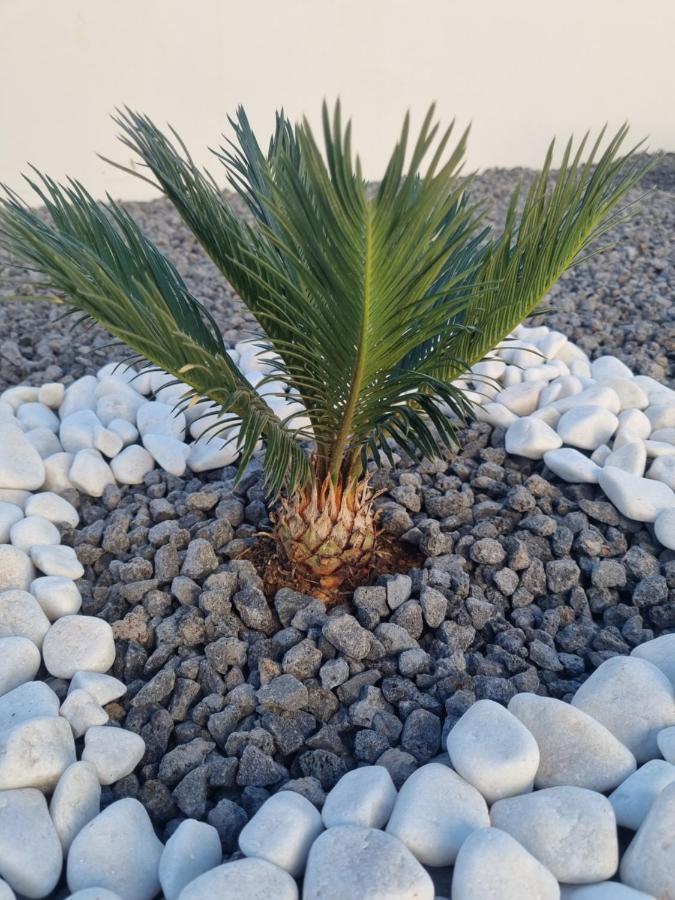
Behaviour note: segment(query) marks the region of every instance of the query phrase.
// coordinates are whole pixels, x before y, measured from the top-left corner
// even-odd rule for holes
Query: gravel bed
[[[672,355],[675,344],[675,319],[672,298],[675,276],[675,178],[675,154],[667,154],[645,178],[645,183],[630,194],[627,201],[636,203],[634,217],[617,227],[606,239],[616,246],[566,273],[543,305],[551,311],[540,321],[562,331],[592,357],[614,353],[637,374],[646,374],[668,384],[675,378]],[[111,358],[108,336],[98,329],[72,329],[61,308],[46,304],[17,301],[0,303],[0,389],[26,381],[38,383],[60,380],[67,383],[83,374],[93,373]],[[161,199],[149,202],[124,204],[145,230],[178,267],[196,296],[210,308],[228,340],[235,342],[255,331],[255,323],[202,251],[167,200]],[[474,196],[486,202],[495,223],[503,216],[511,191],[519,180],[526,182],[532,174],[527,170],[491,169],[476,177]],[[40,293],[36,276],[10,265],[5,251],[0,247],[0,297]],[[243,209],[235,198],[234,208]]]

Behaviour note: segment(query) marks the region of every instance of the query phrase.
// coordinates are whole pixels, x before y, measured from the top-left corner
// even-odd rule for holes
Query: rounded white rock
[[[0,591],[13,590],[27,590],[35,576],[35,570],[30,558],[26,553],[8,544],[0,544]]]
[[[656,798],[641,826],[622,858],[620,870],[620,875],[623,882],[633,887],[665,900],[675,897],[675,842],[672,837],[675,832],[675,784],[669,784]]]
[[[149,452],[143,447],[139,445],[129,445],[123,451],[111,461],[111,469],[117,481],[122,484],[134,485],[143,483],[145,475],[154,469],[155,461]]]
[[[499,393],[495,399],[496,402],[500,403],[516,415],[521,416],[526,416],[532,413],[537,408],[540,394],[546,386],[546,382],[542,381],[529,381],[519,383],[506,388]]]
[[[102,496],[106,486],[115,484],[115,478],[108,464],[96,449],[83,449],[75,454],[68,476],[73,486],[90,496],[97,497]]]
[[[613,810],[608,800],[602,794],[577,787],[554,787],[498,801],[491,809],[492,825],[507,832],[548,869],[559,882],[574,884],[581,884],[611,878],[616,871],[619,858],[616,825]]]
[[[176,900],[185,886],[204,873],[220,865],[222,861],[222,851],[220,838],[216,829],[207,823],[193,819],[187,819],[182,821],[166,843],[159,864],[159,878],[165,900]]]
[[[560,894],[561,900],[656,900],[653,896],[649,895],[616,881],[606,881],[597,883],[575,887],[569,886],[563,886]]]
[[[0,544],[4,544],[9,542],[11,527],[22,519],[24,515],[23,509],[15,504],[9,503],[2,501],[0,504]]]
[[[65,452],[58,452],[49,456],[44,460],[45,474],[44,486],[45,490],[57,493],[61,493],[66,490],[74,488],[70,480],[69,474],[74,458],[74,454]]]
[[[69,692],[81,689],[86,690],[101,707],[123,696],[126,692],[126,686],[122,681],[106,674],[90,671],[76,671],[70,683]]]
[[[633,754],[639,763],[658,757],[657,735],[660,730],[675,723],[675,693],[671,683],[661,670],[646,660],[633,656],[617,656],[604,661],[579,688],[571,701],[573,706],[582,710],[608,728]]]
[[[675,508],[670,508],[659,513],[654,523],[654,531],[657,538],[667,549],[675,550]]]
[[[41,681],[32,681],[22,684],[0,698],[0,731],[5,731],[20,723],[33,718],[43,718],[51,716],[58,716],[60,702],[58,697],[52,689],[45,683]]]
[[[98,380],[95,376],[87,375],[78,379],[66,389],[63,401],[59,408],[59,416],[62,421],[72,414],[84,410],[94,411],[96,404],[96,390],[98,386]]]
[[[675,491],[675,455],[665,455],[656,458],[647,471],[646,477],[650,479],[660,481],[668,486],[671,490]]]
[[[89,409],[83,409],[61,418],[59,433],[59,438],[64,451],[75,454],[84,449],[94,448],[96,431],[102,424],[93,410]]]
[[[190,453],[190,447],[178,439],[165,435],[153,433],[149,433],[143,436],[143,445],[157,464],[167,472],[178,477],[182,476],[186,470],[188,457]]]
[[[7,790],[0,794],[0,875],[18,895],[29,898],[47,897],[55,888],[60,878],[63,860],[60,841],[50,817],[44,796],[37,789]]]
[[[303,882],[303,900],[362,900],[367,897],[382,900],[433,900],[435,893],[432,880],[413,854],[394,837],[386,832],[352,825],[329,828],[315,842],[310,852]],[[180,900],[197,900],[191,897]]]
[[[160,435],[179,440],[184,439],[186,428],[186,422],[184,414],[169,404],[157,401],[145,401],[140,406],[137,412],[136,423],[139,432],[142,437],[151,434]]]
[[[632,377],[611,376],[603,378],[597,379],[598,383],[612,388],[617,394],[621,402],[621,410],[632,409],[644,410],[648,405],[649,399],[647,393],[635,381]]]
[[[675,727],[671,726],[660,731],[657,737],[657,745],[664,759],[669,763],[675,765]]]
[[[94,435],[94,449],[98,450],[102,455],[110,459],[116,457],[123,448],[123,441],[119,434],[100,425],[96,427]]]
[[[613,450],[605,459],[604,465],[615,467],[627,472],[632,475],[640,477],[644,475],[647,458],[647,454],[644,441],[638,440],[636,441],[630,441],[624,444],[618,449]]]
[[[103,708],[95,702],[89,693],[81,689],[68,693],[60,708],[60,713],[69,723],[76,739],[84,735],[94,726],[103,726],[110,718]]]
[[[51,791],[66,768],[76,761],[75,744],[70,726],[63,717],[51,716],[26,719],[0,732],[0,791],[22,788],[36,788],[43,791]]]
[[[108,623],[101,619],[82,615],[71,615],[62,617],[52,624],[45,636],[42,649],[45,666],[52,676],[69,679],[78,671],[106,672],[113,664],[115,657],[115,647],[112,629]]]
[[[201,875],[185,887],[179,895],[179,900],[243,900],[298,900],[299,896],[297,884],[288,873],[263,859],[247,858],[223,864]],[[303,891],[303,900],[308,900],[309,896],[306,887]],[[343,900],[348,900],[347,895],[343,895]],[[419,900],[428,900],[425,896]],[[324,897],[329,900],[328,894]]]
[[[660,636],[637,646],[631,652],[631,656],[646,660],[654,665],[663,672],[675,689],[675,633]]]
[[[611,793],[608,798],[614,810],[617,822],[621,826],[637,831],[646,816],[654,801],[664,788],[675,781],[675,765],[660,759],[649,760]]]
[[[25,433],[26,438],[37,451],[43,461],[50,456],[63,450],[56,434],[48,429],[44,428],[35,428]]]
[[[65,545],[40,545],[32,548],[30,556],[33,563],[44,575],[65,577],[74,580],[81,578],[84,574],[84,568],[78,559],[74,549]]]
[[[602,444],[607,443],[618,427],[618,420],[615,414],[603,407],[591,405],[581,405],[564,412],[557,424],[557,432],[565,443],[581,449],[593,450]]]
[[[567,785],[585,788],[603,793],[616,787],[636,770],[636,758],[609,730],[581,710],[559,700],[530,693],[515,694],[507,707],[532,734],[539,748],[540,760],[534,782],[536,789]]]
[[[59,431],[59,419],[49,407],[38,401],[24,403],[19,406],[15,414],[17,419],[26,431],[38,428],[46,428],[55,433]]]
[[[531,416],[518,419],[508,427],[505,437],[505,446],[508,453],[522,456],[531,459],[541,459],[547,451],[555,450],[562,445],[562,439],[550,426],[540,419]]]
[[[487,827],[490,823],[487,806],[482,796],[476,789],[453,770],[440,763],[429,763],[418,769],[409,776],[399,791],[386,831],[401,841],[422,864],[433,866],[447,866],[453,863],[461,845],[468,835],[477,828]]]
[[[273,863],[296,877],[302,874],[311,845],[323,829],[321,815],[311,802],[301,795],[291,791],[281,791],[270,797],[243,828],[239,836],[239,848],[245,856],[261,858]]]
[[[397,795],[396,789],[389,773],[383,766],[362,766],[343,775],[327,795],[322,810],[322,819],[326,828],[350,824],[373,828],[384,828],[389,820]]]
[[[611,378],[624,378],[633,379],[633,374],[629,367],[616,357],[612,355],[604,355],[594,360],[591,364],[591,370],[593,378],[597,380],[601,380]]]
[[[669,404],[658,404],[649,406],[646,410],[646,415],[650,422],[653,431],[664,428],[668,428],[675,427],[675,405]]]
[[[40,651],[34,642],[25,636],[0,637],[0,697],[5,695],[19,686],[32,680],[38,672],[41,661]]]
[[[126,798],[113,803],[85,825],[73,840],[67,860],[67,882],[72,892],[92,887],[102,887],[118,894],[126,900],[152,900],[160,891],[158,869],[163,846],[156,836],[148,814],[140,802],[132,798]]]
[[[80,610],[82,602],[81,594],[73,580],[62,576],[42,576],[35,579],[30,586],[30,593],[33,594],[48,619],[52,622],[65,615],[74,615]]]
[[[629,518],[644,522],[654,522],[662,511],[675,507],[675,493],[666,485],[661,482],[635,476],[624,471],[610,466],[605,466],[599,473],[599,484],[606,495],[622,514]]]
[[[50,801],[49,809],[51,817],[62,845],[64,855],[66,855],[74,839],[86,824],[100,813],[101,787],[94,767],[86,761],[72,763],[64,772],[57,783]]]
[[[606,409],[615,414],[619,414],[621,405],[619,398],[614,390],[606,386],[596,385],[584,388],[581,393],[571,395],[560,400],[555,401],[556,408],[562,413],[566,412],[581,406],[598,406]]]
[[[34,491],[42,487],[45,477],[45,470],[43,462],[38,452],[26,438],[23,432],[18,426],[11,423],[0,422],[0,446],[2,450],[0,457],[0,487],[5,489]]]
[[[94,765],[100,782],[104,785],[110,785],[131,773],[141,760],[145,752],[145,740],[133,732],[118,727],[95,725],[86,731],[84,749],[81,756],[82,760],[90,762]]]
[[[501,705],[491,700],[485,699],[476,702],[465,712],[448,734],[447,747],[451,763],[460,776],[476,788],[490,804],[499,799],[531,791],[540,761],[539,751],[535,739],[519,719]]]
[[[452,882],[452,900],[553,900],[560,900],[559,884],[549,870],[544,866],[510,835],[496,828],[489,827],[475,831],[467,838],[460,849],[454,868]]]
[[[239,456],[236,440],[225,439],[216,436],[209,439],[205,438],[194,442],[191,446],[187,464],[193,472],[200,472],[231,465]]]
[[[108,430],[116,434],[121,438],[122,442],[125,447],[134,444],[138,440],[139,434],[137,429],[134,424],[123,419],[113,419],[108,425]]]
[[[598,483],[601,470],[600,466],[576,449],[564,447],[546,452],[543,458],[546,465],[553,473],[568,483]]]
[[[29,551],[36,546],[50,545],[54,546],[60,544],[61,536],[59,531],[54,524],[44,517],[37,515],[28,515],[14,524],[10,530],[10,538],[12,545],[25,552]]]
[[[65,394],[65,388],[63,384],[59,382],[50,382],[42,385],[38,391],[38,401],[51,409],[58,409],[63,401]]]
[[[64,524],[74,528],[79,524],[79,515],[75,507],[64,498],[51,491],[43,491],[32,495],[25,504],[25,516],[40,516],[55,524]]]
[[[500,403],[493,402],[489,402],[474,408],[472,411],[478,421],[486,422],[494,427],[501,427],[506,428],[517,420],[517,416],[512,412]]]
[[[33,642],[38,648],[42,647],[45,635],[49,629],[49,621],[36,600],[31,594],[24,590],[13,589],[0,592],[0,637],[7,637],[18,636],[27,638]]]

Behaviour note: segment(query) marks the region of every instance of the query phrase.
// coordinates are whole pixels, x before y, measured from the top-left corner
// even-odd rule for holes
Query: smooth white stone
[[[58,715],[32,718],[17,723],[0,733],[0,791],[22,788],[36,788],[43,791],[50,791],[68,766],[76,761],[75,744],[70,726],[66,720]]]
[[[555,402],[556,408],[563,413],[581,406],[599,406],[605,408],[615,415],[620,412],[620,401],[618,396],[614,390],[605,386],[595,385],[584,389],[579,393],[571,395]]]
[[[654,460],[646,474],[647,478],[660,481],[668,486],[670,489],[675,491],[675,456],[669,455],[659,457]]]
[[[342,777],[326,796],[321,815],[326,828],[350,824],[373,828],[384,828],[389,820],[397,795],[396,789],[389,773],[383,766],[363,766],[349,772]]]
[[[602,444],[592,452],[590,458],[592,462],[601,467],[603,466],[606,460],[613,451],[612,451],[608,445]]]
[[[68,693],[60,709],[60,713],[69,723],[76,739],[87,733],[89,729],[95,726],[102,726],[108,721],[109,715],[93,699],[85,690],[76,690]]]
[[[386,900],[433,900],[435,892],[431,878],[407,848],[386,832],[352,825],[329,828],[315,842],[310,852],[303,885],[303,900]]]
[[[15,411],[23,402],[35,402],[38,398],[39,388],[27,385],[17,385],[7,389],[0,394],[0,400],[9,404]]]
[[[156,393],[161,390],[161,388],[176,380],[174,376],[155,367],[150,367],[150,381],[151,393]]]
[[[10,790],[0,793],[0,874],[17,894],[29,898],[42,898],[51,895],[59,880],[62,868],[62,853],[60,841],[50,817],[44,796],[37,790],[25,789],[21,790]]]
[[[159,878],[165,900],[176,900],[185,886],[204,873],[220,865],[222,861],[222,852],[220,838],[216,829],[207,823],[191,819],[186,819],[180,823],[165,845],[159,864]]]
[[[496,400],[516,415],[521,416],[526,416],[532,413],[537,408],[540,394],[547,383],[540,381],[524,382],[507,387],[497,395]]]
[[[661,670],[675,687],[675,633],[660,636],[637,646],[631,652],[631,656],[646,660]]]
[[[558,358],[568,340],[565,335],[558,331],[551,331],[546,335],[536,340],[535,343],[542,354],[548,359],[553,359]]]
[[[471,372],[476,375],[494,380],[498,380],[502,377],[506,367],[504,361],[492,358],[493,359],[485,359],[475,364],[471,368]]]
[[[183,410],[190,434],[192,434],[192,425],[203,416],[217,411],[219,407],[211,401],[207,400],[200,400],[193,403]]]
[[[95,376],[87,375],[77,380],[65,390],[64,400],[59,409],[59,416],[62,421],[72,414],[84,410],[94,411],[96,404],[96,390],[98,386],[98,380]]]
[[[129,423],[134,424],[138,408],[144,399],[134,390],[130,389],[116,394],[110,393],[99,398],[96,405],[96,414],[101,422],[106,428],[115,420],[123,420]]]
[[[670,784],[657,797],[621,861],[620,876],[624,883],[653,895],[661,900],[671,900],[675,895],[675,842],[673,838],[675,831],[675,784]]]
[[[115,647],[112,629],[108,623],[101,619],[82,615],[62,616],[51,625],[44,639],[42,650],[45,667],[55,677],[70,679],[78,671],[106,672],[113,664],[115,657]]]
[[[32,680],[38,672],[41,661],[40,651],[31,639],[21,636],[0,637],[0,696],[6,695],[17,687]]]
[[[102,425],[95,427],[94,438],[94,448],[106,457],[111,459],[117,456],[123,447],[123,442],[121,437],[115,432],[106,428]]]
[[[67,879],[70,890],[74,892],[89,887],[103,887],[117,893],[126,900],[152,900],[160,891],[158,869],[163,846],[156,836],[147,812],[138,800],[127,798],[113,803],[83,827],[72,842],[67,862]],[[243,895],[239,895],[239,900],[243,900]]]
[[[132,365],[122,360],[117,361],[113,361],[101,367],[97,372],[97,377],[101,380],[110,377],[114,377],[127,384],[135,385],[137,373],[136,369]]]
[[[430,762],[418,769],[410,775],[400,790],[386,830],[390,834],[402,841],[419,861],[426,865],[437,866],[452,865],[462,843],[472,830],[490,825],[487,806],[482,796],[474,787],[445,765]]]
[[[249,858],[223,864],[203,874],[187,885],[179,895],[179,900],[237,900],[298,900],[299,896],[297,884],[287,872],[262,859]],[[303,900],[309,900],[306,886],[303,891]],[[329,896],[325,894],[325,900],[329,900]],[[347,894],[343,900],[348,900]]]
[[[566,447],[546,452],[543,457],[546,465],[553,473],[568,483],[598,483],[601,470],[600,466],[576,449]]]
[[[42,486],[45,476],[44,464],[38,452],[26,438],[22,430],[14,424],[0,422],[0,446],[3,450],[0,454],[0,488],[15,490],[26,490],[33,491],[38,489]]]
[[[292,791],[281,791],[268,798],[242,830],[239,836],[239,848],[245,856],[264,859],[280,867],[296,878],[302,875],[310,848],[323,829],[321,815],[311,802],[304,797]]]
[[[48,619],[52,622],[65,615],[74,615],[80,610],[82,602],[80,591],[71,579],[60,576],[41,576],[33,581],[30,586],[30,591],[36,599]]]
[[[658,515],[654,523],[654,531],[657,538],[665,547],[671,550],[675,550],[675,509],[671,508],[663,511]]]
[[[645,446],[643,441],[633,441],[623,445],[618,449],[610,453],[605,460],[604,465],[615,467],[627,472],[632,475],[640,477],[644,474],[647,457]]]
[[[604,407],[584,405],[569,410],[562,415],[557,426],[558,433],[565,443],[581,449],[593,450],[602,444],[607,443],[618,426],[618,420],[616,416]]]
[[[3,502],[18,506],[23,509],[24,506],[27,500],[31,495],[30,491],[16,489],[0,488],[0,501]]]
[[[477,789],[490,804],[499,799],[532,790],[534,779],[539,763],[539,752],[535,739],[516,717],[498,703],[485,699],[476,702],[466,711],[448,734],[447,748],[451,763],[458,774]]]
[[[115,479],[110,467],[97,450],[93,449],[81,450],[75,454],[68,476],[74,487],[90,496],[97,497],[102,496],[106,486],[115,484]]]
[[[543,355],[536,344],[526,341],[520,341],[511,345],[511,347],[504,351],[504,359],[512,365],[522,369],[526,369],[533,366],[541,365],[544,360]]]
[[[134,444],[138,440],[139,434],[135,425],[123,419],[113,419],[108,426],[108,430],[118,435],[121,439],[124,447]]]
[[[474,408],[473,413],[478,421],[486,422],[494,427],[507,427],[517,420],[517,416],[500,403],[488,402],[479,407]]]
[[[16,417],[26,431],[32,430],[38,428],[46,428],[55,433],[59,431],[59,419],[51,409],[45,405],[39,402],[28,402],[22,404],[15,412]]]
[[[568,365],[563,361],[557,358],[549,360],[549,365],[554,367],[557,369],[559,377],[567,377],[571,375],[570,369]]]
[[[675,493],[662,482],[635,476],[611,466],[605,466],[599,473],[599,483],[605,494],[624,516],[643,522],[653,522],[664,509],[669,509],[675,506]]]
[[[126,687],[123,682],[109,675],[97,672],[87,671],[77,671],[74,675],[70,684],[69,692],[80,689],[86,690],[101,707],[123,696],[126,692]]]
[[[145,753],[145,740],[133,732],[116,727],[108,727],[101,725],[95,725],[87,730],[85,737],[85,745],[81,759],[93,763],[101,784],[109,785],[125,777],[135,769]]]
[[[25,507],[25,516],[40,516],[56,524],[64,524],[75,528],[79,522],[79,515],[74,506],[62,497],[52,491],[46,491],[34,494],[27,500]]]
[[[16,900],[16,896],[14,892],[10,887],[4,880],[0,878],[0,900]]]
[[[604,385],[608,386],[615,390],[620,400],[622,410],[631,409],[636,409],[643,410],[648,406],[649,402],[646,392],[635,382],[633,378],[619,377],[609,377],[605,378],[597,379],[598,383]]]
[[[5,401],[0,400],[0,421],[5,422],[9,422],[13,424],[17,424],[18,422],[14,415],[14,408],[10,404]]]
[[[120,895],[103,888],[93,887],[95,888],[88,888],[69,895],[68,900],[123,900]]]
[[[667,427],[663,428],[655,429],[649,436],[651,440],[675,444],[675,427]]]
[[[36,574],[30,558],[22,551],[8,544],[0,544],[0,591],[11,590],[27,590]]]
[[[558,377],[559,373],[557,368],[544,363],[543,365],[535,365],[525,370],[523,379],[525,382],[530,381],[542,380],[548,382],[550,382]]]
[[[675,727],[671,726],[662,730],[657,736],[657,745],[664,759],[675,766]]]
[[[0,637],[20,636],[29,639],[40,649],[43,645],[44,639],[49,629],[49,621],[34,597],[26,591],[19,589],[12,589],[0,592]]]
[[[560,900],[560,890],[556,879],[539,861],[507,833],[490,827],[475,831],[467,838],[460,849],[453,872],[452,887],[452,900],[553,900]]]
[[[561,400],[581,393],[583,389],[581,381],[575,376],[568,375],[559,377],[548,385],[542,392],[540,396],[540,407],[555,400]],[[548,397],[555,392],[556,397]]]
[[[514,366],[508,365],[506,368],[502,377],[502,383],[505,388],[511,387],[516,385],[522,383],[523,379],[522,371],[518,368]]]
[[[138,410],[136,425],[142,438],[149,434],[161,435],[179,440],[184,439],[186,426],[185,416],[181,411],[175,410],[173,406],[157,401],[147,401],[142,403]]]
[[[660,759],[655,759],[647,762],[628,778],[610,794],[609,800],[613,807],[618,824],[635,831],[639,828],[656,798],[667,785],[675,782],[675,765]]]
[[[563,397],[563,388],[558,379],[549,384],[547,387],[542,390],[539,399],[539,409],[545,408],[556,400]]]
[[[648,439],[644,443],[645,448],[648,458],[671,457],[675,454],[675,446],[671,444],[664,442],[653,441]]]
[[[635,375],[634,379],[647,393],[654,392],[668,392],[669,389],[652,377],[643,375]]]
[[[101,789],[94,767],[90,763],[81,761],[72,764],[64,771],[55,788],[49,806],[50,814],[63,848],[64,855],[66,855],[74,839],[86,824],[100,813]]]
[[[66,490],[73,488],[72,482],[70,481],[69,474],[74,458],[74,454],[64,452],[60,452],[51,455],[44,460],[45,474],[44,486],[45,490],[57,493],[61,493]]]
[[[519,693],[509,701],[508,710],[516,716],[534,737],[539,748],[540,760],[534,781],[536,789],[567,785],[585,788],[603,793],[616,787],[636,770],[636,758],[609,730],[581,710],[559,700],[530,693]]]
[[[63,401],[65,394],[65,388],[63,384],[59,382],[44,383],[39,389],[37,397],[38,401],[51,409],[58,409]]]
[[[531,459],[541,459],[547,451],[559,448],[562,444],[561,438],[551,427],[541,420],[531,417],[523,417],[515,421],[507,430],[505,437],[505,444],[507,453],[521,456]]]
[[[55,433],[45,428],[35,428],[25,433],[25,437],[36,450],[43,460],[54,454],[63,451],[59,440]]]
[[[85,572],[73,548],[65,545],[56,546],[48,545],[40,545],[32,548],[30,556],[33,563],[44,575],[65,577],[74,580],[81,578]]]
[[[151,455],[144,447],[137,445],[132,445],[125,448],[111,463],[111,469],[117,481],[122,484],[139,484],[143,483],[145,475],[154,469],[155,463]]]
[[[615,881],[607,881],[598,883],[576,887],[563,886],[560,894],[561,900],[657,900],[654,897]]]
[[[564,361],[567,365],[571,365],[574,361],[581,361],[589,363],[587,354],[578,346],[568,340],[568,341],[563,344],[558,351],[555,358]]]
[[[193,472],[200,472],[231,465],[239,456],[236,440],[229,439],[225,440],[218,437],[213,437],[197,441],[191,445],[188,460],[188,464]]]
[[[0,502],[0,544],[8,543],[10,535],[10,528],[24,517],[24,512],[18,505],[4,502]]]
[[[143,443],[146,449],[159,466],[169,473],[179,477],[184,474],[187,464],[187,459],[190,453],[190,447],[178,439],[152,433],[143,436]]]
[[[659,405],[653,405],[646,409],[646,414],[651,424],[653,430],[675,427],[675,405],[657,404]]]
[[[618,865],[618,844],[615,819],[612,807],[602,794],[581,788],[568,786],[548,788],[522,796],[499,800],[491,809],[492,824],[511,835],[548,869],[561,883],[580,884],[607,879],[613,877]]]
[[[103,426],[94,411],[88,409],[84,409],[62,418],[59,433],[59,438],[64,451],[76,454],[81,450],[94,448],[96,429]]]
[[[579,359],[573,361],[570,365],[570,373],[575,376],[581,378],[591,379],[591,368],[590,363],[586,360]]]
[[[38,515],[27,515],[12,526],[10,530],[10,538],[12,545],[25,552],[29,552],[34,546],[51,545],[60,545],[61,534],[55,525],[47,519]]]
[[[560,414],[553,403],[534,411],[528,418],[540,420],[552,428],[555,429],[560,418]]]
[[[598,358],[591,363],[592,377],[598,380],[618,377],[632,379],[634,374],[623,362],[613,355],[606,355]]]
[[[656,737],[660,730],[675,723],[675,692],[671,683],[661,670],[646,660],[633,656],[617,656],[604,661],[579,688],[572,699],[572,704],[605,725],[634,755],[639,763],[658,757]]]
[[[232,426],[233,420],[232,414],[223,414],[218,412],[200,416],[193,420],[190,426],[190,434],[196,441],[204,435],[207,439],[213,435],[221,438],[226,437]]]
[[[99,399],[109,396],[118,397],[123,397],[137,408],[146,401],[128,380],[119,369],[115,374],[100,377],[96,389],[96,397]]]
[[[174,384],[170,384],[163,387],[157,392],[156,400],[174,409],[187,401],[192,391],[190,386],[183,382],[179,382]]]
[[[56,694],[46,683],[39,681],[32,681],[20,685],[0,698],[0,731],[5,731],[22,722],[35,718],[56,717],[59,711],[60,702]]]
[[[643,440],[649,437],[651,430],[651,424],[644,412],[636,409],[630,409],[619,412],[619,431],[629,435],[633,435],[634,440],[642,439]]]

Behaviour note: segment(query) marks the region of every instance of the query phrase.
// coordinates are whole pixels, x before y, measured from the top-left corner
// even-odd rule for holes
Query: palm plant
[[[237,216],[211,176],[196,165],[178,135],[165,136],[146,116],[127,110],[117,116],[124,144],[141,158],[147,178],[164,192],[259,323],[263,336],[258,343],[268,360],[265,379],[255,389],[230,354],[213,318],[188,289],[178,271],[141,232],[127,212],[113,201],[100,205],[75,180],[61,186],[42,174],[28,180],[48,215],[38,215],[9,190],[0,206],[0,232],[17,257],[44,274],[58,295],[134,350],[128,361],[144,359],[185,385],[182,406],[208,399],[219,412],[217,423],[239,447],[243,472],[261,435],[266,441],[264,471],[269,494],[279,499],[274,534],[288,560],[325,592],[337,587],[347,575],[364,577],[378,537],[367,463],[390,454],[392,441],[409,454],[433,455],[452,443],[457,425],[471,416],[471,405],[457,380],[528,316],[563,272],[617,220],[617,204],[645,170],[632,152],[620,155],[627,129],[622,127],[601,152],[602,132],[583,161],[587,139],[566,145],[557,175],[551,171],[553,144],[524,198],[514,193],[503,228],[496,236],[484,226],[483,209],[469,200],[470,178],[460,177],[467,133],[448,150],[454,126],[440,133],[431,109],[412,143],[407,116],[380,184],[369,188],[351,151],[351,125],[342,126],[339,103],[332,116],[323,108],[324,156],[306,121],[294,126],[280,113],[266,154],[261,150],[242,109],[232,121],[237,139],[215,152],[232,185],[248,206],[253,225]],[[297,402],[289,408],[287,391]]]

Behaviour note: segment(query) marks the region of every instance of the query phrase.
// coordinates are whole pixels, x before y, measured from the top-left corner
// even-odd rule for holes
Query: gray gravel
[[[668,382],[675,377],[675,310],[673,304],[675,274],[675,154],[665,156],[628,199],[637,202],[635,215],[608,237],[616,246],[570,271],[553,290],[544,305],[556,310],[541,321],[564,332],[592,356],[613,352],[637,372]],[[109,338],[97,329],[71,331],[69,319],[62,320],[63,308],[41,303],[27,304],[21,301],[0,303],[0,388],[26,381],[69,380],[95,370],[110,359]],[[146,232],[177,265],[193,291],[213,312],[228,340],[235,341],[251,333],[256,324],[182,223],[169,203],[162,199],[150,202],[125,204]],[[528,170],[490,169],[477,178],[474,191],[476,198],[487,201],[494,222],[503,216],[510,193],[518,180],[527,181],[531,174]],[[6,253],[0,248],[0,297],[36,293],[35,277],[9,264]]]

